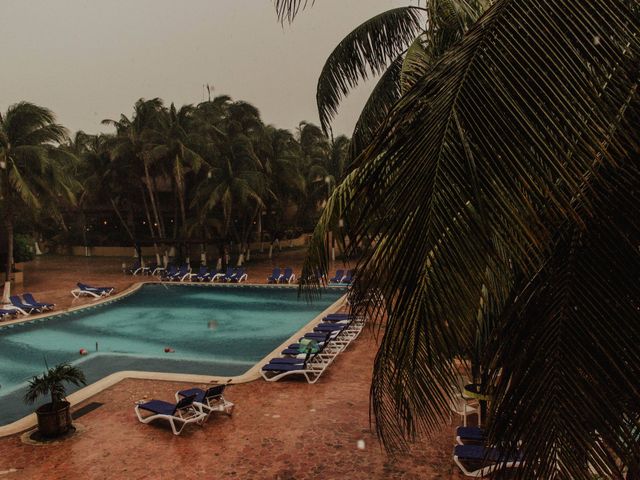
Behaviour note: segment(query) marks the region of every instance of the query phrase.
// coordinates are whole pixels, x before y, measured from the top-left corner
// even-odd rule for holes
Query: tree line
[[[137,100],[130,116],[123,114],[117,119],[106,119],[101,123],[114,129],[113,133],[89,134],[79,131],[73,135],[56,122],[55,115],[46,108],[24,102],[10,106],[0,118],[0,205],[6,238],[6,265],[12,265],[14,231],[35,233],[64,244],[154,245],[159,256],[168,245],[177,246],[198,243],[204,250],[209,242],[221,247],[233,241],[243,256],[251,240],[274,240],[313,227],[321,207],[344,174],[349,141],[344,135],[329,139],[316,125],[302,121],[294,132],[265,124],[256,106],[222,95],[196,105],[168,106],[159,98]]]

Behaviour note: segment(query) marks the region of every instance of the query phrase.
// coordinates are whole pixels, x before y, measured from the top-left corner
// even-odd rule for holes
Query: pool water
[[[73,362],[82,368],[89,384],[120,370],[138,370],[228,376],[241,375],[340,297],[344,290],[331,290],[311,304],[298,297],[297,289],[242,286],[206,286],[147,284],[136,292],[112,303],[31,322],[0,327],[0,424],[6,424],[32,412],[34,407],[25,405],[22,400],[27,380],[43,372],[45,363],[51,366],[61,362]],[[85,348],[89,353],[83,357],[78,353]],[[68,385],[68,394],[75,389]]]

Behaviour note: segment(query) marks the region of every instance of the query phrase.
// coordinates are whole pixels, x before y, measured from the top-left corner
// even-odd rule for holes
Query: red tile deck
[[[328,369],[316,384],[310,385],[303,381],[268,383],[261,380],[229,387],[226,397],[236,405],[233,417],[215,413],[204,426],[187,426],[181,436],[174,436],[168,426],[161,422],[145,425],[138,422],[133,409],[135,400],[158,398],[172,401],[175,391],[190,386],[182,383],[139,380],[125,380],[79,404],[75,409],[94,401],[105,404],[76,420],[83,427],[79,433],[57,444],[45,445],[24,445],[17,434],[0,440],[0,477],[27,479],[207,479],[211,478],[296,480],[301,479],[461,479],[452,462],[453,427],[446,425],[432,439],[418,443],[407,453],[392,459],[385,454],[369,425],[369,389],[376,344],[366,330]],[[71,304],[69,292],[77,280],[100,284],[114,284],[121,290],[137,278],[120,274],[122,259],[98,258],[42,257],[27,267],[26,290],[47,301],[55,300],[62,308]],[[265,278],[272,268],[269,260],[249,265],[250,279]],[[277,261],[300,265],[302,251],[283,252]],[[365,449],[358,449],[358,440],[363,440]]]

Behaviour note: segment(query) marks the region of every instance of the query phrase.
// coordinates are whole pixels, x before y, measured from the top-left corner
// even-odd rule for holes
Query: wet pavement
[[[145,425],[138,422],[134,410],[135,401],[154,398],[172,401],[176,391],[191,386],[183,383],[127,379],[75,406],[74,411],[95,401],[104,404],[78,418],[79,432],[66,440],[49,445],[28,445],[21,442],[20,434],[0,439],[0,478],[33,479],[170,479],[316,479],[461,479],[452,461],[454,427],[446,425],[430,439],[415,444],[411,450],[393,459],[386,455],[369,424],[369,390],[376,345],[371,333],[366,331],[341,354],[314,385],[295,380],[271,383],[261,380],[229,387],[225,396],[236,405],[233,415],[215,414],[202,426],[187,426],[181,436],[174,436],[166,423],[160,421]],[[53,301],[61,307],[91,302],[87,300],[73,301],[69,292],[78,280],[98,284],[110,284],[121,290],[140,278],[121,274],[122,258],[42,257],[27,266],[26,288],[44,301]],[[266,260],[248,265],[250,281],[265,280],[273,265]],[[278,264],[302,265],[303,251],[280,253]]]

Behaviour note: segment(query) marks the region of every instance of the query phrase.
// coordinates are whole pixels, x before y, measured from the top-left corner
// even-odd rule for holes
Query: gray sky
[[[341,39],[361,22],[387,9],[412,3],[406,0],[317,0],[315,5],[301,14],[291,26],[278,24],[271,0],[84,0],[0,0],[0,36],[2,47],[0,70],[0,109],[4,112],[9,104],[25,100],[50,108],[57,114],[58,121],[73,131],[81,129],[91,133],[109,130],[99,124],[103,118],[116,118],[122,113],[129,115],[137,98],[162,97],[167,103],[197,103],[203,100],[203,83],[214,86],[214,95],[225,94],[250,102],[259,108],[265,122],[292,130],[302,119],[318,123],[315,101],[316,81],[326,58]],[[349,134],[373,83],[357,90],[344,102],[334,126],[334,132]]]

